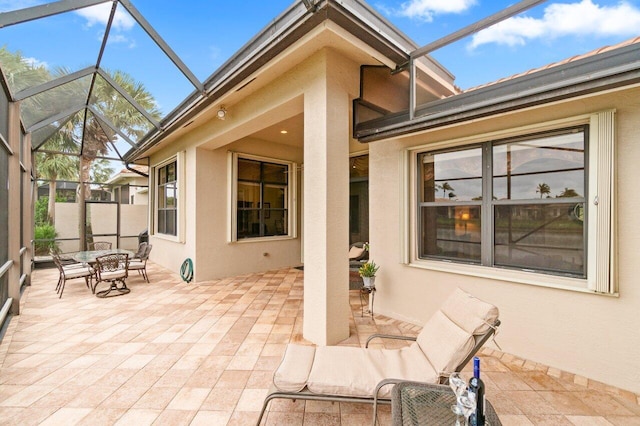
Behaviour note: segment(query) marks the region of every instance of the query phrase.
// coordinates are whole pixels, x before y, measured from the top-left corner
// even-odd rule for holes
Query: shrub
[[[48,255],[50,250],[58,251],[57,242],[53,241],[56,237],[57,233],[54,226],[47,224],[35,226],[34,233],[34,243],[35,255]]]
[[[44,225],[48,223],[48,197],[44,196],[45,197],[41,197],[36,201],[34,210],[34,221],[36,226]]]

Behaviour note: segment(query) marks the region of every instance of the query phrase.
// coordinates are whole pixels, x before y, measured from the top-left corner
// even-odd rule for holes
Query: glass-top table
[[[83,251],[77,252],[72,255],[73,259],[79,262],[84,263],[95,263],[97,257],[109,254],[128,254],[129,256],[133,256],[134,252],[128,250],[122,249],[116,248],[118,249],[97,250]]]
[[[456,404],[456,396],[448,386],[414,382],[402,382],[394,386],[391,400],[392,408],[393,426],[453,425],[456,423],[456,417],[450,407]],[[501,426],[501,423],[492,405],[485,399],[484,412],[487,426]]]

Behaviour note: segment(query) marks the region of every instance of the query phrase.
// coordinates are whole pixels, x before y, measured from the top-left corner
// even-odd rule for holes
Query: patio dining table
[[[97,258],[101,256],[115,254],[126,254],[130,257],[134,255],[132,251],[116,248],[117,249],[93,250],[76,252],[72,257],[75,260],[84,264],[93,264],[97,263]],[[105,279],[104,281],[110,282],[111,284],[109,289],[95,293],[96,288],[100,282],[101,273],[97,270],[95,275],[96,279],[96,284],[92,287],[92,291],[100,298],[109,297],[110,293],[114,291],[118,295],[126,294],[130,292],[126,285],[123,278],[121,279],[122,287],[118,287],[117,284],[118,279]]]
[[[81,251],[74,253],[72,257],[75,260],[82,263],[89,263],[91,264],[96,263],[96,258],[104,255],[111,254],[128,254],[130,257],[133,256],[134,252],[124,249],[117,248],[115,249],[97,250]]]

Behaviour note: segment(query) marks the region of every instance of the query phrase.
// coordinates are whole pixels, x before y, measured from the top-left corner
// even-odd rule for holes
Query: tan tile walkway
[[[13,318],[0,345],[0,424],[5,425],[147,425],[250,425],[255,423],[273,373],[288,342],[301,342],[303,273],[295,269],[286,269],[197,284],[185,284],[174,274],[150,263],[151,285],[137,277],[129,278],[130,295],[100,300],[90,294],[81,280],[68,282],[63,298],[59,300],[54,290],[58,272],[52,270],[34,271],[32,286],[23,295],[22,315]],[[483,368],[488,395],[505,425],[640,425],[640,409],[635,395],[617,391],[589,381],[486,349],[483,353]],[[266,420],[268,425],[370,425],[370,405],[274,401]],[[360,346],[369,334],[377,332],[416,335],[420,328],[379,316],[361,318],[357,292],[352,292],[351,338],[341,344]],[[385,406],[380,416],[381,424],[390,424],[390,410]]]

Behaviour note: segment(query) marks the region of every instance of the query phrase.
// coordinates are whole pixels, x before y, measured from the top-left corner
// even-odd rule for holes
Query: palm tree
[[[50,79],[48,70],[43,65],[35,65],[22,56],[21,51],[12,52],[7,49],[5,46],[0,47],[0,65],[4,74],[7,79],[9,84],[15,93],[23,89],[46,82]]]
[[[448,182],[444,182],[441,187],[443,191],[445,199],[447,195],[447,191],[448,191],[452,192],[454,189]]]
[[[141,114],[107,82],[101,78],[97,78],[92,95],[93,106],[115,126],[135,142],[150,130],[152,124]],[[84,218],[84,203],[90,196],[90,174],[93,162],[100,156],[105,156],[109,153],[108,143],[116,139],[116,134],[108,127],[102,124],[97,117],[92,114],[87,114],[84,130],[83,146],[80,155],[80,184],[78,192],[78,200],[80,211],[80,217]],[[147,90],[142,83],[135,81],[131,75],[121,71],[109,72],[112,79],[121,87],[142,107],[158,121],[161,115],[154,98]],[[81,222],[80,229],[81,241],[85,240],[86,230]]]
[[[47,146],[53,151],[58,151],[62,153],[46,152],[38,152],[36,158],[36,167],[38,176],[45,178],[49,181],[48,220],[51,225],[55,225],[55,211],[56,187],[58,178],[65,180],[77,179],[78,173],[78,163],[77,159],[69,155],[62,154],[66,152],[72,153],[77,151],[77,145],[73,139],[66,136],[62,131],[55,135],[47,142]]]
[[[540,193],[540,198],[542,198],[544,194],[545,195],[549,194],[551,191],[550,187],[548,184],[544,183],[539,183],[536,190],[536,193]]]
[[[580,197],[580,196],[574,189],[565,187],[563,191],[558,195],[558,197],[565,198],[576,197]]]

